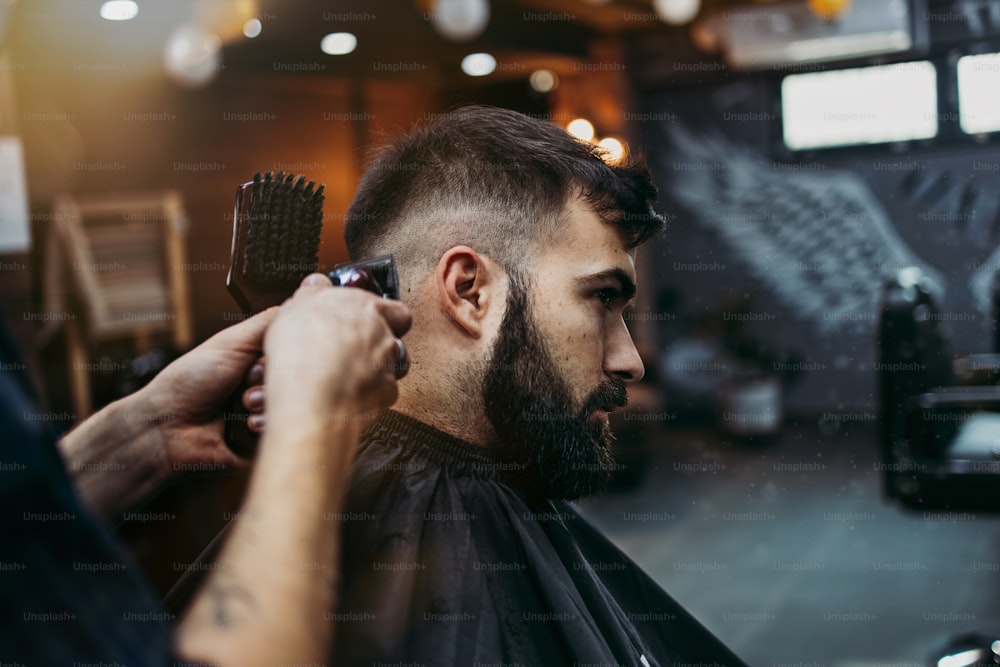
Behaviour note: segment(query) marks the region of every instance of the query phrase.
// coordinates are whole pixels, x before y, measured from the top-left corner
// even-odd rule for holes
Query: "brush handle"
[[[234,210],[234,223],[230,266],[226,282],[227,289],[247,317],[260,312],[270,306],[280,304],[288,295],[277,294],[272,290],[255,288],[244,271],[246,260],[246,247],[250,230],[254,188],[260,180],[255,177],[254,181],[245,183],[237,188]],[[234,453],[248,459],[255,455],[259,436],[246,425],[250,414],[242,405],[242,396],[247,387],[246,383],[241,383],[237,390],[228,400],[224,412],[224,437],[227,444]]]

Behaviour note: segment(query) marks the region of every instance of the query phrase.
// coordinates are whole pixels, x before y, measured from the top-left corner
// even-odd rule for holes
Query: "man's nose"
[[[605,364],[605,372],[609,375],[617,377],[626,382],[636,382],[644,376],[644,366],[641,358],[636,348],[629,331],[623,320],[610,331],[608,343],[606,347]]]

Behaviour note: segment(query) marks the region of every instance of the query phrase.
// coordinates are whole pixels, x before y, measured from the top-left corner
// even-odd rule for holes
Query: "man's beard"
[[[506,463],[518,464],[517,482],[531,495],[552,499],[576,499],[602,491],[610,478],[614,463],[611,429],[605,420],[593,421],[594,410],[624,406],[628,400],[624,381],[617,378],[604,381],[588,395],[579,408],[575,408],[570,389],[558,370],[531,317],[527,286],[511,272],[510,291],[505,315],[484,376],[482,389],[486,415],[496,434],[496,441],[490,446]]]

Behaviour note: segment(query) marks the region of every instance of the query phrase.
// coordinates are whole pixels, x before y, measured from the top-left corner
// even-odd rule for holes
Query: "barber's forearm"
[[[107,519],[114,519],[122,512],[141,503],[159,490],[165,480],[168,466],[163,457],[162,435],[157,415],[151,413],[143,398],[143,394],[138,393],[112,403],[81,423],[59,441],[59,449],[72,480],[84,502],[99,515]]]
[[[325,663],[334,628],[327,614],[333,609],[340,549],[340,525],[327,519],[341,510],[361,425],[350,418],[326,423],[297,418],[293,427],[277,427],[290,422],[272,413],[261,446],[245,504],[218,563],[178,628],[178,647],[184,658],[222,665],[256,665]]]

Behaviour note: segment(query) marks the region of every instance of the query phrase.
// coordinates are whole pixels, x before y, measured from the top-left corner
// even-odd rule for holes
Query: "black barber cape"
[[[504,467],[488,450],[465,442],[397,412],[385,411],[363,437],[344,514],[343,564],[341,602],[332,619],[337,623],[333,665],[380,665],[566,667],[590,665],[650,667],[689,664],[734,667],[744,664],[616,547],[592,527],[566,502],[530,501],[504,480]]]

